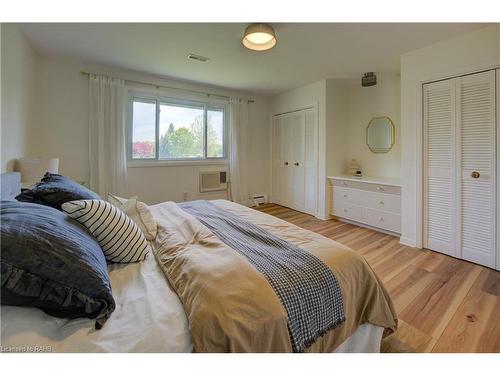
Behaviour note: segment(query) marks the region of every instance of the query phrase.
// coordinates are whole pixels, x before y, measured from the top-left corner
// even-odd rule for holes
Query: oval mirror
[[[377,153],[385,153],[389,151],[394,144],[395,134],[395,129],[394,125],[392,121],[389,117],[383,116],[385,117],[376,117],[371,119],[367,127],[366,132],[366,139],[367,145],[372,152]]]

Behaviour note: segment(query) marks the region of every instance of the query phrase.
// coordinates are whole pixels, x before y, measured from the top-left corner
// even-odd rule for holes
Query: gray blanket
[[[283,305],[288,315],[288,327],[291,344],[294,352],[302,352],[310,346],[316,339],[343,322],[345,318],[341,289],[335,276],[331,271],[320,259],[296,246],[237,216],[206,201],[183,202],[179,205],[182,209],[193,216],[212,231],[224,243],[241,254],[260,272],[264,275]]]

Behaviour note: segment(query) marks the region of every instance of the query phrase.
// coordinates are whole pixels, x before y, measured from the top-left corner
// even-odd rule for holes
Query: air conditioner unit
[[[200,193],[207,192],[220,191],[227,190],[227,171],[201,171],[199,175],[199,189]]]

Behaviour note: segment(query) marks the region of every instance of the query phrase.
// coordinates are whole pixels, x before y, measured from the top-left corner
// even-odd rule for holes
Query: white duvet
[[[180,301],[171,288],[151,252],[145,261],[139,263],[109,265],[109,272],[116,308],[101,330],[94,330],[95,321],[84,318],[72,320],[52,317],[35,308],[26,308],[7,306],[1,306],[1,344],[4,351],[12,347],[48,346],[53,352],[192,352],[192,347],[187,319]]]

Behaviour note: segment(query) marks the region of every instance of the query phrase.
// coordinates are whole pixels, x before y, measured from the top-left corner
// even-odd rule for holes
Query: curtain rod
[[[208,97],[216,97],[225,99],[229,100],[231,98],[228,96],[220,95],[216,94],[212,94],[200,91],[193,90],[189,89],[175,87],[155,84],[151,83],[144,82],[126,79],[125,81],[129,83],[152,86],[156,88],[156,89],[163,88],[175,90],[185,91],[186,92],[205,95]],[[81,71],[81,74],[86,76],[89,77],[91,73],[83,71]],[[248,103],[253,103],[256,101],[252,100],[247,100]]]

